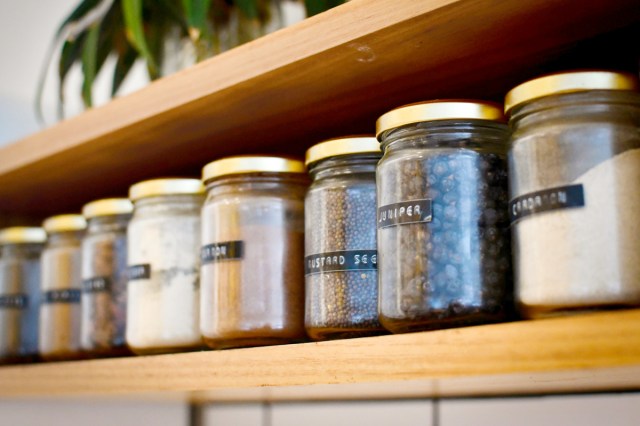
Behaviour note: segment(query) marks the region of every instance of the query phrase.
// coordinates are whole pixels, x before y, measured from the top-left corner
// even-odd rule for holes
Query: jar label
[[[585,206],[583,185],[577,183],[576,185],[564,186],[534,192],[517,197],[511,200],[509,204],[510,223],[512,224],[525,217],[540,213],[556,210],[571,208],[581,207]]]
[[[44,303],[79,303],[81,298],[81,291],[78,289],[62,289],[60,290],[52,290],[45,292]]]
[[[141,264],[137,265],[132,265],[127,268],[127,277],[129,281],[138,280],[145,280],[151,278],[151,268],[150,264]]]
[[[109,291],[111,287],[111,279],[108,277],[94,277],[87,279],[83,280],[83,292],[88,293],[95,293]]]
[[[15,309],[25,309],[28,305],[28,297],[23,294],[8,294],[6,295],[0,295],[0,309],[8,308]]]
[[[386,205],[378,208],[378,220],[377,225],[379,229],[394,226],[413,223],[432,222],[432,199],[420,199]]]
[[[350,250],[348,251],[339,251],[322,253],[308,256],[305,257],[305,275],[310,275],[329,272],[346,271],[377,270],[377,250]]]
[[[219,261],[225,260],[242,259],[244,252],[244,241],[227,241],[229,242],[224,242],[205,245],[201,249],[201,260],[203,264],[212,263]]]

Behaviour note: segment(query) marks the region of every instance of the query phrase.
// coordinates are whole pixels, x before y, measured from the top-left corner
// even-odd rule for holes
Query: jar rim
[[[195,195],[204,193],[204,187],[199,179],[191,178],[162,178],[139,182],[130,187],[129,192],[129,197],[132,201],[136,201],[145,198],[164,195]]]
[[[133,212],[133,203],[127,198],[110,198],[104,199],[96,200],[86,204],[82,209],[82,214],[85,218],[89,219],[101,216],[107,216],[129,214]]]
[[[11,227],[0,230],[0,245],[15,244],[44,243],[46,240],[46,233],[44,229],[40,227]]]
[[[87,224],[84,216],[77,214],[63,214],[50,217],[44,221],[42,226],[47,233],[75,231],[82,231],[86,229]]]
[[[306,169],[304,163],[299,160],[285,157],[275,156],[257,156],[236,156],[223,158],[209,163],[202,169],[202,181],[206,183],[214,179],[220,178],[225,176],[258,173],[305,173]]]
[[[330,139],[324,141],[314,145],[306,151],[305,164],[308,167],[318,162],[329,158],[353,154],[382,154],[379,142],[373,135],[360,135],[356,136],[348,136]]]

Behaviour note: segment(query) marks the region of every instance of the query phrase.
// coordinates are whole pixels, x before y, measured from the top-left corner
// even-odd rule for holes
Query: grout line
[[[272,424],[272,405],[270,402],[266,401],[262,403],[262,423],[261,421],[262,426],[271,426]],[[202,426],[200,425],[191,425],[194,426]]]
[[[432,408],[432,420],[431,425],[434,426],[440,426],[440,398],[436,398],[432,400],[433,407]]]
[[[203,415],[204,411],[203,408],[203,404],[197,403],[190,403],[188,407],[188,420],[187,424],[190,426],[204,426],[204,419]]]

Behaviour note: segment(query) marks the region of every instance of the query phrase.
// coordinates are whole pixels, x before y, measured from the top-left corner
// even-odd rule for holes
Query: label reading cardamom
[[[377,224],[379,229],[394,226],[413,223],[432,222],[432,199],[420,199],[386,205],[378,208],[378,222]]]
[[[23,294],[7,294],[5,295],[0,295],[0,309],[25,309],[28,305],[28,297]]]
[[[83,292],[88,293],[97,293],[102,292],[109,291],[111,287],[111,281],[110,277],[95,277],[83,280]]]
[[[229,242],[224,242],[205,245],[201,249],[201,260],[203,264],[211,263],[226,260],[242,259],[244,254],[244,245],[243,241],[227,241]]]
[[[567,186],[557,187],[530,193],[512,199],[509,204],[509,209],[510,221],[512,224],[528,216],[551,211],[585,206],[584,193],[583,185],[577,184]]]
[[[44,303],[79,303],[81,298],[81,291],[78,289],[61,289],[57,290],[52,290],[45,292],[44,297]]]
[[[349,251],[342,251],[328,252],[307,256],[305,258],[305,275],[310,275],[330,272],[349,271],[377,270],[377,250],[351,250]]]
[[[127,277],[129,281],[151,279],[151,268],[150,264],[140,264],[138,265],[132,265],[127,268]]]

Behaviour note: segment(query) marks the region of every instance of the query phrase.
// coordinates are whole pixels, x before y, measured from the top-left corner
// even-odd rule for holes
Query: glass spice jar
[[[443,100],[404,106],[384,114],[377,120],[377,135],[385,152],[377,168],[378,220],[379,310],[381,323],[392,332],[407,332],[505,320],[511,310],[512,285],[511,281],[506,157],[508,133],[500,108],[496,105],[475,101]]]
[[[305,199],[305,273],[306,291],[305,324],[308,335],[313,339],[320,340],[381,334],[385,332],[378,319],[378,289],[376,227],[376,185],[375,170],[381,155],[380,146],[375,137],[347,137],[326,141],[313,146],[307,151],[306,162],[313,180]]]
[[[510,153],[510,183],[511,199],[509,209],[513,232],[516,285],[516,300],[523,314],[528,317],[540,317],[586,310],[640,305],[640,224],[636,213],[640,205],[640,98],[638,79],[630,75],[605,71],[577,71],[544,76],[522,84],[508,93],[505,106],[513,132]]]
[[[0,363],[25,362],[38,360],[38,341],[39,313],[41,297],[40,282],[40,257],[46,238],[46,233],[42,228],[32,227],[13,227],[0,230]]]
[[[195,350],[202,347],[199,326],[200,290],[199,276],[200,212],[204,197],[204,188],[198,179],[157,179],[137,183],[130,188],[130,198],[134,203],[134,214],[128,226],[128,274],[126,339],[130,348],[138,354],[162,353]]]
[[[213,348],[220,348],[277,344],[299,341],[305,339],[304,318],[304,198],[308,183],[303,162],[278,157],[248,156],[225,158],[208,164],[203,171],[203,179],[207,186],[207,199],[202,211],[202,226],[201,273],[202,279],[201,330],[205,343]]]
[[[126,319],[127,265],[127,245],[126,230],[133,211],[133,205],[129,199],[115,198],[94,201],[84,206],[82,212],[88,223],[87,231],[82,242],[82,289],[81,308],[82,312],[81,329],[81,344],[83,351],[94,356],[116,356],[130,353],[126,345],[125,334]]]
[[[40,307],[39,346],[39,351],[43,359],[49,361],[56,360],[75,359],[81,356],[80,336],[81,318],[81,309],[80,305],[82,284],[81,273],[81,242],[87,223],[82,215],[69,214],[50,217],[44,221],[43,226],[48,235],[48,239],[41,257],[41,284],[43,299]]]

